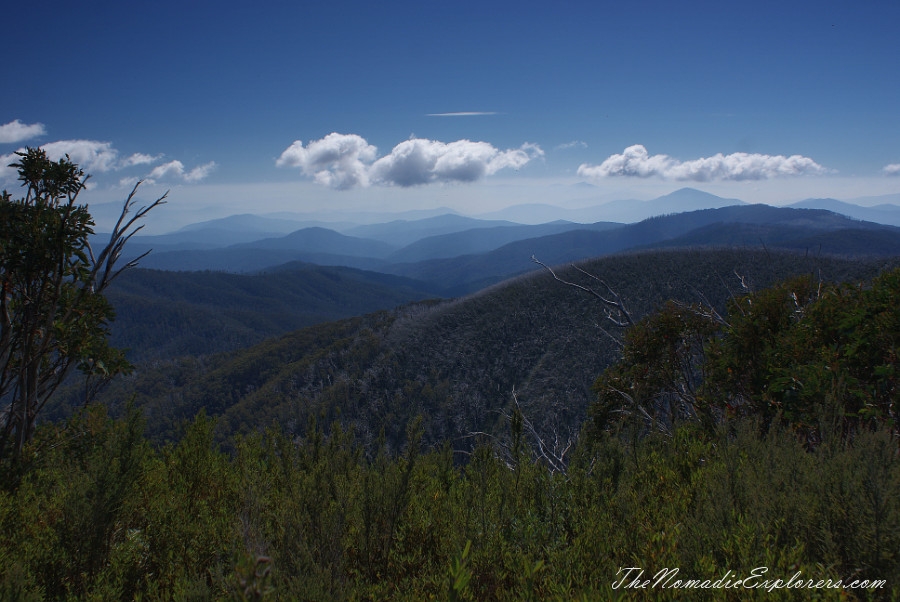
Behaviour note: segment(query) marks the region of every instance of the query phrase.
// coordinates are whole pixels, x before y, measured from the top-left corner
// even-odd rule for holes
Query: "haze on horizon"
[[[42,145],[53,158],[67,154],[93,176],[83,199],[96,207],[120,202],[138,179],[144,181],[140,197],[151,199],[170,189],[170,203],[151,220],[149,230],[163,232],[188,223],[243,213],[394,212],[444,207],[473,216],[526,202],[577,208],[623,199],[649,200],[686,186],[742,201],[782,204],[818,196],[847,200],[900,194],[900,79],[893,77],[900,48],[894,25],[900,21],[900,4],[823,1],[744,4],[652,1],[613,6],[587,2],[552,4],[532,2],[389,3],[336,2],[325,5],[248,5],[236,2],[161,2],[145,6],[100,1],[92,6],[15,4],[5,9],[9,47],[23,49],[4,68],[8,89],[0,100],[0,186],[16,195],[15,150]]]

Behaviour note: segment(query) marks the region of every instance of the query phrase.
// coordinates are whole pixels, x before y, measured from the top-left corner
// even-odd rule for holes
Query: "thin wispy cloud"
[[[373,185],[406,187],[435,183],[473,182],[504,169],[518,169],[544,154],[539,146],[527,142],[517,149],[501,150],[486,142],[463,140],[446,143],[429,139],[413,138],[397,144],[389,154],[377,159],[377,148],[358,135],[333,133],[320,140],[311,141],[306,147],[298,140],[285,150],[276,162],[279,167],[296,167],[320,184],[339,189],[346,189]]]
[[[643,145],[628,146],[622,154],[614,154],[598,165],[582,164],[578,169],[578,175],[596,180],[619,176],[644,178],[655,177],[667,180],[705,182],[719,180],[761,180],[781,177],[826,174],[828,170],[811,159],[800,155],[784,156],[743,153],[723,154],[687,161],[680,161],[667,155],[650,155]]]
[[[428,114],[425,116],[434,117],[458,117],[481,116],[487,116],[500,114],[497,112],[475,111],[464,111],[462,112],[457,112],[435,113]]]
[[[574,148],[586,148],[589,146],[586,142],[578,140],[574,140],[572,141],[560,144],[554,147],[554,150],[566,150]]]
[[[882,171],[885,175],[892,176],[900,176],[900,162],[895,164],[890,164],[885,166]]]
[[[0,126],[0,143],[16,143],[46,134],[46,131],[43,123],[27,124],[17,119],[13,121]]]

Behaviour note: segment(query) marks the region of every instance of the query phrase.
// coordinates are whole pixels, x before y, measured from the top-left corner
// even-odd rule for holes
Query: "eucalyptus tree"
[[[67,156],[57,161],[50,160],[43,149],[30,148],[16,153],[19,159],[9,167],[16,167],[25,196],[15,199],[5,189],[0,196],[0,381],[0,457],[19,457],[25,443],[32,437],[38,415],[65,378],[76,368],[86,377],[86,402],[95,383],[131,369],[122,352],[108,345],[109,323],[114,317],[114,310],[102,293],[122,271],[132,267],[144,256],[122,263],[122,250],[129,239],[144,226],[139,223],[150,210],[165,202],[166,194],[146,206],[136,207],[139,181],[128,196],[107,244],[96,253],[91,245],[94,223],[87,206],[77,203],[89,177]]]

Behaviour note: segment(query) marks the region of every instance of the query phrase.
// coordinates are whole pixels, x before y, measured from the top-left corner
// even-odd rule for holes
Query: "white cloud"
[[[423,139],[411,139],[398,144],[390,154],[373,163],[371,171],[373,181],[387,185],[410,186],[434,182],[472,182],[505,168],[519,169],[532,159],[531,154],[544,154],[532,144],[520,149],[500,151],[488,143],[463,140],[447,143]]]
[[[799,155],[790,156],[735,153],[728,155],[717,154],[711,157],[682,162],[666,155],[650,155],[643,145],[634,145],[625,149],[624,153],[612,155],[599,165],[582,164],[578,169],[578,174],[583,177],[598,179],[614,176],[626,176],[646,178],[654,176],[669,180],[704,182],[718,180],[761,180],[779,177],[829,173],[828,170],[809,158]]]
[[[10,164],[16,162],[19,158],[16,154],[11,153],[9,154],[0,155],[0,182],[8,180],[13,182],[17,177],[17,172],[15,168],[10,167]]]
[[[885,166],[882,170],[885,175],[892,176],[900,176],[900,163],[895,164],[890,164]]]
[[[217,166],[216,162],[212,161],[203,165],[196,167],[184,175],[184,180],[191,183],[200,181],[206,178]]]
[[[135,153],[120,161],[118,152],[111,143],[91,140],[63,140],[41,145],[50,160],[57,161],[68,155],[71,160],[88,174],[102,173],[155,163],[161,159],[162,155],[155,156],[143,153]],[[187,170],[181,161],[174,160],[154,168],[144,179],[150,184],[162,179],[174,179],[189,183],[196,183],[206,178],[217,166],[214,161]],[[0,155],[0,181],[15,181],[18,175],[16,169],[7,166],[20,158],[15,153]],[[128,176],[120,180],[119,186],[131,186],[140,178]]]
[[[184,164],[177,160],[171,161],[156,167],[147,175],[146,180],[149,182],[154,182],[157,180],[166,178],[171,176],[176,177],[181,177],[184,173]]]
[[[63,140],[42,145],[48,156],[52,161],[58,161],[67,154],[71,161],[76,164],[87,173],[110,171],[116,167],[118,153],[109,142],[102,142],[90,140]]]
[[[177,160],[172,160],[153,169],[144,179],[145,183],[152,184],[160,180],[170,179],[181,180],[191,183],[197,182],[207,177],[216,168],[216,163],[212,162],[197,167],[187,172],[182,162]]]
[[[43,123],[26,124],[17,119],[16,120],[0,126],[0,143],[16,143],[45,134],[45,127]]]
[[[162,157],[160,156],[153,156],[142,153],[135,153],[122,161],[120,165],[121,168],[125,168],[138,165],[142,165],[154,163]]]
[[[448,143],[418,138],[407,140],[395,146],[389,154],[376,160],[377,149],[360,136],[333,133],[320,140],[310,142],[305,148],[301,141],[296,141],[282,153],[276,164],[283,167],[299,167],[306,175],[314,177],[316,182],[338,189],[346,189],[358,186],[363,187],[373,184],[405,187],[438,182],[471,182],[506,168],[518,169],[533,159],[544,154],[538,145],[527,143],[520,148],[501,151],[488,143],[463,140]]]
[[[320,140],[312,141],[304,148],[302,141],[298,140],[285,150],[276,162],[278,167],[299,167],[305,175],[315,177],[315,182],[338,189],[347,189],[357,186],[368,186],[368,168],[366,164],[371,162],[376,158],[377,149],[360,136],[332,133]]]

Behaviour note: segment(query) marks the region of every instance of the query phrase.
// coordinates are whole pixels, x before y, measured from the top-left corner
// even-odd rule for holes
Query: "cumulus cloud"
[[[285,150],[276,162],[278,167],[299,167],[303,173],[314,178],[317,183],[339,189],[347,189],[357,186],[367,186],[369,182],[367,163],[371,163],[376,157],[377,149],[360,136],[332,133],[320,140],[312,141],[304,148],[302,141],[298,140]]]
[[[207,177],[216,168],[216,163],[212,162],[197,167],[187,172],[182,162],[177,160],[172,160],[153,169],[143,180],[147,183],[152,184],[162,180],[180,180],[185,182],[192,183],[199,181]]]
[[[900,176],[900,163],[895,164],[890,164],[885,166],[882,170],[885,175],[892,176]]]
[[[17,119],[16,120],[0,126],[0,143],[16,143],[45,134],[45,127],[43,123],[26,124]]]
[[[715,180],[760,180],[778,177],[823,174],[829,171],[809,158],[799,155],[790,156],[735,153],[729,155],[717,154],[711,157],[682,162],[667,155],[650,155],[643,145],[634,145],[625,149],[624,153],[612,155],[599,165],[582,164],[578,169],[579,176],[595,179],[616,176],[626,176],[646,178],[654,176],[670,180],[705,182]]]
[[[544,155],[537,145],[525,144],[522,148],[500,151],[489,143],[464,140],[447,143],[425,139],[411,139],[396,145],[389,155],[381,158],[372,165],[371,171],[373,182],[386,185],[410,186],[435,182],[472,182],[505,168],[517,169],[525,165],[535,156]]]
[[[76,164],[88,173],[101,172],[106,172],[114,169],[117,165],[118,152],[113,148],[111,143],[88,140],[63,140],[41,145],[51,160],[57,161],[67,155]]]
[[[544,154],[538,145],[527,143],[518,149],[500,150],[488,143],[463,140],[448,143],[418,138],[407,140],[395,146],[390,153],[376,160],[377,149],[360,136],[333,133],[320,140],[311,142],[304,148],[302,141],[296,141],[282,153],[276,164],[283,167],[297,167],[321,184],[341,189],[374,184],[405,187],[438,182],[471,182],[506,168],[518,169],[533,159]]]

